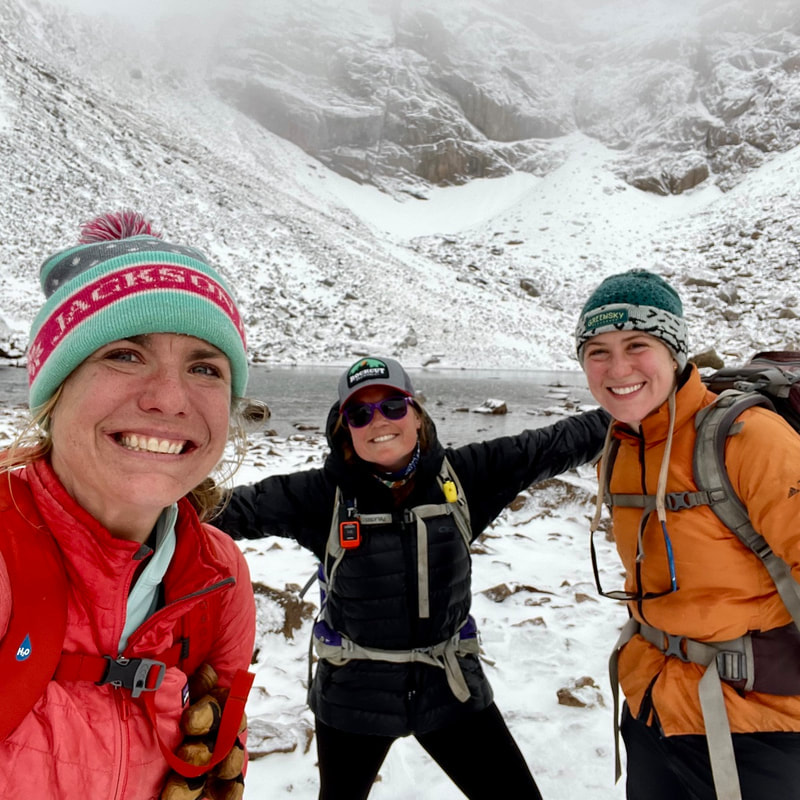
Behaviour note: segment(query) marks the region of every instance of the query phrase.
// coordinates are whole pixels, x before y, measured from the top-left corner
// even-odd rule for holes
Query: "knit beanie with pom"
[[[34,410],[45,404],[71,372],[100,347],[117,340],[150,333],[176,333],[194,336],[215,346],[227,356],[231,364],[233,397],[242,397],[246,389],[248,373],[245,334],[241,317],[227,285],[201,252],[192,247],[165,243],[141,214],[128,210],[103,215],[83,225],[79,244],[52,255],[40,267],[40,282],[47,300],[32,324],[27,358],[30,408]]]
[[[596,288],[582,309],[575,335],[578,358],[583,364],[583,348],[587,341],[596,335],[613,331],[641,331],[661,340],[671,351],[678,365],[679,372],[683,370],[688,360],[688,338],[681,300],[675,290],[661,277],[648,271],[635,269],[608,277]]]

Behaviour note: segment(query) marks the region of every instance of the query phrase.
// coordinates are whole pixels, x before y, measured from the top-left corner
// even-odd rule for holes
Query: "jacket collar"
[[[27,466],[24,472],[38,510],[62,552],[70,583],[84,606],[95,609],[93,616],[98,644],[108,652],[115,652],[121,634],[130,583],[143,558],[150,556],[150,548],[146,545],[115,538],[68,494],[46,459],[40,459]],[[165,603],[169,603],[198,594],[230,575],[230,568],[216,551],[212,538],[205,533],[188,499],[182,498],[178,503],[178,518],[175,526],[176,549],[163,581]]]

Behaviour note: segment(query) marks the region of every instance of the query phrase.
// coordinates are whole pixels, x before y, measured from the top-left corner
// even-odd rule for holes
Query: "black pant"
[[[633,719],[626,707],[623,713],[621,730],[627,753],[627,771],[626,792],[627,800],[712,800],[716,798],[705,736],[695,735],[663,736],[658,729]],[[732,735],[743,800],[800,800],[800,734],[787,731]]]
[[[496,706],[492,704],[485,710],[471,714],[458,723],[429,733],[417,735],[416,739],[470,800],[497,800],[498,796],[518,800],[541,800],[541,795],[521,753]],[[329,726],[316,719],[316,730],[320,780],[319,800],[365,800],[391,745],[395,741],[394,737],[347,733]]]

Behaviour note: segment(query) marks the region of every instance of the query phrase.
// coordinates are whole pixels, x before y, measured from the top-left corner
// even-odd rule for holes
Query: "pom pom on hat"
[[[86,244],[117,239],[123,239],[139,235],[148,235],[161,238],[161,234],[152,230],[151,224],[141,213],[128,209],[120,211],[107,213],[82,224],[79,244]]]
[[[115,340],[151,333],[174,333],[190,335],[214,345],[228,357],[232,372],[233,396],[243,396],[247,383],[246,339],[239,311],[225,282],[203,254],[195,248],[164,242],[141,214],[128,210],[105,214],[82,225],[81,244],[53,254],[40,267],[40,282],[47,300],[32,324],[28,351],[29,403],[32,410],[42,406],[76,367],[100,347]]]
[[[576,347],[579,360],[583,363],[583,347],[588,340],[597,335],[608,332],[638,330],[658,338],[669,348],[678,364],[679,370],[683,370],[688,361],[688,338],[682,303],[678,294],[663,278],[646,270],[634,269],[608,277],[595,289],[583,307],[576,329]]]

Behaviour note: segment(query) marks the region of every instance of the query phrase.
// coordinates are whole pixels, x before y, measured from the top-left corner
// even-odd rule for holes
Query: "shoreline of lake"
[[[595,405],[586,387],[583,373],[560,371],[450,368],[433,365],[407,370],[423,404],[435,421],[442,443],[448,445],[518,433],[525,428],[540,427],[567,415]],[[336,398],[337,386],[343,367],[328,365],[296,365],[284,366],[257,364],[251,366],[247,397],[266,403],[272,415],[259,429],[285,437],[311,431],[323,432],[328,411]],[[22,367],[0,365],[0,408],[24,408],[27,402],[27,371]],[[502,401],[508,410],[505,414],[479,413],[479,409],[490,399]]]

